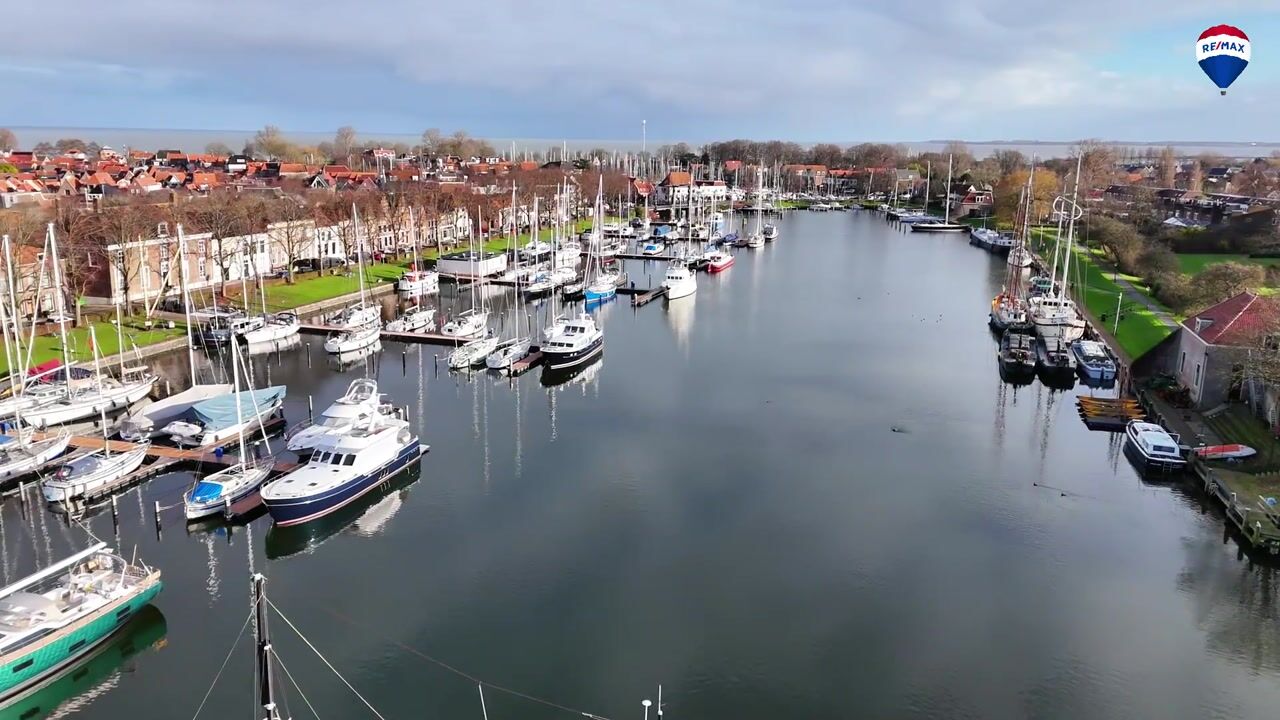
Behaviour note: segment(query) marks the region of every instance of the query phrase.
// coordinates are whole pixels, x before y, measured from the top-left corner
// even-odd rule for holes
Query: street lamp
[[[644,716],[645,720],[649,719],[648,718],[649,707],[652,705],[651,700],[646,699],[641,702],[644,708]]]

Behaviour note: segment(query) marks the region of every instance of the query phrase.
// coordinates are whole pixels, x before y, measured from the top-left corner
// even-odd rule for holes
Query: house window
[[[167,260],[161,260],[159,264],[159,273],[161,278],[163,279],[168,277],[170,270],[170,262]]]
[[[159,259],[162,261],[166,261],[170,259],[170,252],[168,246],[161,246],[158,251]]]
[[[168,237],[169,231],[167,222],[161,222],[157,224],[156,236],[160,238],[164,238]]]
[[[197,244],[197,250],[200,255],[207,255],[207,250],[206,242],[204,239],[200,239]]]
[[[1194,386],[1199,389],[1201,377],[1201,364],[1197,362],[1195,370]]]
[[[198,278],[202,280],[206,279],[206,261],[204,257],[200,257],[197,261],[197,272]]]
[[[1186,351],[1182,351],[1180,358],[1179,367],[1179,372],[1185,372]]]

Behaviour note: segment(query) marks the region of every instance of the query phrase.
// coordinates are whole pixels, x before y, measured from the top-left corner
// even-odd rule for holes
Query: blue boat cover
[[[200,480],[190,494],[190,501],[196,503],[208,503],[219,499],[223,491],[223,486],[219,483]]]
[[[201,422],[206,429],[217,429],[235,426],[237,416],[236,403],[239,395],[241,408],[240,413],[245,420],[249,420],[256,414],[264,414],[285,395],[287,387],[283,386],[273,386],[268,388],[229,394],[208,399],[195,404],[192,409],[197,420]]]

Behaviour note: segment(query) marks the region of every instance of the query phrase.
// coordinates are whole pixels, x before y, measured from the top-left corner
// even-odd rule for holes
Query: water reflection
[[[689,347],[689,340],[693,327],[697,293],[677,299],[668,299],[665,304],[665,313],[669,324],[675,335],[678,347],[687,354]]]
[[[164,647],[167,627],[163,614],[151,604],[138,612],[126,625],[98,648],[92,651],[31,693],[23,695],[0,710],[0,720],[37,720],[66,717],[87,710],[97,698],[116,687],[127,670],[123,666],[139,654],[152,650],[158,651]],[[138,687],[139,693],[146,690]]]
[[[352,352],[339,354],[329,354],[327,361],[330,368],[339,372],[363,365],[367,373],[371,367],[370,360],[380,353],[383,349],[381,339],[364,348]]]

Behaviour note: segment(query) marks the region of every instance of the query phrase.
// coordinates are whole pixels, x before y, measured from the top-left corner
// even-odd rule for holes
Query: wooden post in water
[[[157,539],[159,539],[161,535],[161,509],[159,499],[153,502],[154,522],[157,535]]]
[[[314,422],[313,401],[313,397],[309,393],[308,398],[308,413],[309,421]]]
[[[306,341],[307,357],[307,367],[310,369],[312,366],[311,349],[311,345],[310,341]]]
[[[117,496],[112,494],[111,503],[113,526],[117,533],[119,529],[119,520]]]
[[[407,346],[402,346],[402,376],[407,376]]]

